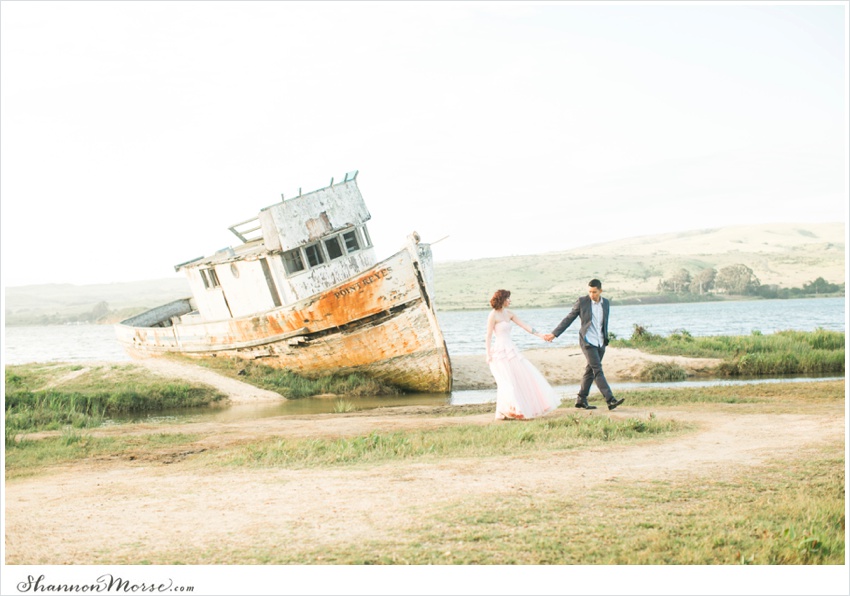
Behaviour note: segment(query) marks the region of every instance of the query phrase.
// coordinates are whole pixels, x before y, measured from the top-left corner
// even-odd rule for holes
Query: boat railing
[[[258,217],[257,217],[232,225],[228,229],[240,239],[244,243],[252,242],[262,238],[262,228]]]

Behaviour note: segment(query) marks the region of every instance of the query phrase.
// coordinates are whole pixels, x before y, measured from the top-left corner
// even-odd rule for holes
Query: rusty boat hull
[[[416,246],[412,245],[345,281],[307,299],[251,316],[214,321],[193,320],[193,301],[188,298],[170,303],[132,317],[115,326],[117,337],[131,357],[144,358],[176,353],[195,358],[231,357],[260,361],[264,364],[309,376],[356,372],[380,379],[408,391],[441,393],[452,391],[452,369],[446,345],[436,317],[428,282],[430,262],[421,260]]]

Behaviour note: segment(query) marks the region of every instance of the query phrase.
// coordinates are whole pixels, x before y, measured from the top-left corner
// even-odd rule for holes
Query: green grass
[[[134,460],[157,460],[170,462],[175,458],[174,447],[187,446],[197,439],[196,435],[176,433],[162,433],[120,436],[97,436],[74,429],[62,429],[61,435],[32,440],[25,437],[6,446],[5,475],[7,480],[42,473],[51,467],[84,459],[99,458]]]
[[[837,445],[831,455],[821,452],[802,453],[795,459],[769,462],[758,467],[726,470],[710,478],[675,476],[668,480],[636,481],[616,477],[581,494],[578,500],[551,493],[524,492],[509,488],[490,495],[480,494],[416,509],[403,529],[384,539],[329,542],[313,548],[308,542],[282,549],[271,539],[240,550],[224,544],[161,554],[162,562],[221,564],[452,565],[844,565],[845,544],[845,464]]]
[[[658,362],[647,365],[640,373],[639,377],[641,381],[650,382],[658,382],[681,381],[685,380],[688,375],[687,371],[681,366],[673,362]]]
[[[296,399],[329,394],[353,397],[383,395],[396,395],[402,392],[398,388],[361,374],[334,375],[325,375],[314,378],[309,378],[284,369],[275,368],[253,361],[236,358],[210,358],[198,359],[177,355],[170,355],[173,359],[212,369],[221,374],[261,388],[276,392],[288,399]]]
[[[496,425],[461,425],[429,430],[384,433],[374,432],[367,435],[339,438],[289,439],[273,438],[240,445],[208,456],[216,464],[244,467],[278,467],[297,468],[374,463],[393,460],[429,460],[453,457],[493,457],[543,449],[572,450],[605,443],[633,441],[649,437],[685,432],[691,426],[675,421],[661,421],[651,415],[646,418],[615,419],[606,417],[572,414],[567,416],[518,422],[514,421]]]
[[[843,440],[799,449],[786,458],[739,464],[693,475],[686,469],[644,480],[632,478],[627,470],[570,496],[555,492],[519,490],[512,485],[410,508],[407,521],[382,538],[287,544],[283,549],[274,536],[262,537],[250,546],[237,547],[226,542],[144,553],[145,561],[156,564],[235,564],[668,565],[843,565],[845,553],[845,466]],[[678,420],[660,421],[651,414],[638,418],[621,418],[573,411],[535,420],[474,425],[461,423],[437,429],[370,433],[346,438],[272,439],[202,451],[195,436],[174,434],[96,437],[74,429],[42,440],[24,440],[19,448],[7,449],[6,479],[36,474],[50,466],[84,458],[169,463],[192,454],[188,463],[195,471],[225,466],[255,469],[372,466],[387,464],[436,464],[449,458],[498,460],[510,456],[512,465],[522,465],[525,455],[538,457],[561,452],[582,454],[582,458],[565,457],[565,465],[585,466],[593,474],[592,456],[585,455],[590,447],[627,445],[640,440],[664,440],[694,429]],[[845,395],[843,381],[624,391],[628,405],[646,408],[671,406],[729,408],[744,414],[801,408],[806,412],[827,407],[839,414]],[[139,563],[136,558],[109,563]]]
[[[845,381],[802,382],[804,383],[776,383],[668,389],[662,388],[653,388],[618,392],[616,396],[626,398],[625,407],[646,408],[713,404],[734,406],[745,405],[749,407],[736,410],[739,414],[757,413],[804,412],[820,405],[838,404],[845,399]]]
[[[355,410],[355,406],[352,402],[345,400],[336,400],[334,404],[334,409],[332,410],[336,413],[343,413],[350,412]]]
[[[757,331],[748,336],[720,336],[694,337],[684,329],[665,337],[654,334],[643,326],[635,325],[635,329],[630,339],[616,339],[611,342],[611,346],[633,348],[652,354],[724,359],[715,372],[727,376],[755,376],[801,374],[843,374],[845,370],[845,333],[820,329],[811,332],[793,331],[783,331],[768,335],[764,335]]]
[[[5,372],[5,437],[7,446],[14,442],[14,437],[22,433],[65,428],[88,428],[100,425],[105,416],[119,413],[155,411],[171,408],[205,406],[224,399],[225,395],[208,386],[155,376],[145,369],[132,365],[98,365],[86,367],[63,364],[30,364],[7,366]]]
[[[576,412],[562,417],[506,422],[493,426],[458,425],[430,431],[376,433],[348,438],[324,438],[289,440],[278,438],[256,441],[218,451],[207,451],[198,459],[201,463],[258,467],[310,467],[361,464],[403,459],[488,456],[538,449],[573,449],[614,441],[627,441],[656,435],[687,432],[690,428],[678,423],[660,422],[653,417],[652,408],[713,404],[730,406],[747,405],[737,413],[809,411],[816,404],[835,404],[844,399],[844,380],[812,383],[788,383],[667,389],[659,388],[618,392],[619,396],[626,398],[626,407],[644,408],[650,411],[647,417],[623,420],[601,416],[584,416]],[[25,433],[18,433],[18,441],[7,441],[6,474],[35,473],[38,466],[48,466],[97,455],[113,454],[120,457],[130,446],[143,453],[148,447],[156,451],[158,441],[167,441],[165,434],[162,439],[127,436],[128,443],[116,443],[114,438],[87,434],[82,429],[65,426],[61,435],[34,440],[27,439]],[[475,404],[464,406],[443,406],[422,408],[422,415],[453,417],[491,413],[494,404]],[[382,415],[391,416],[395,408],[386,408]],[[339,406],[339,412],[347,411],[344,400]]]
[[[618,392],[618,396],[627,398],[627,405],[644,407],[716,403],[769,403],[794,405],[801,403],[810,407],[812,401],[819,401],[823,400],[836,402],[845,399],[845,380],[835,381],[763,383],[668,389],[662,387]],[[596,400],[590,399],[591,404]]]
[[[321,556],[322,562],[340,564],[588,564],[593,565],[654,564],[699,565],[722,564],[844,564],[844,458],[824,458],[772,463],[755,475],[744,472],[718,482],[700,481],[613,482],[582,496],[580,504],[565,499],[531,495],[506,495],[446,505],[401,540],[350,545],[338,551],[315,551],[299,557],[302,561]]]

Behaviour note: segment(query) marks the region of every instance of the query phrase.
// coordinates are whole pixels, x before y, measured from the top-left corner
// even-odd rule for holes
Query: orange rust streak
[[[284,332],[283,329],[276,318],[273,316],[267,316],[266,319],[269,327],[274,334],[281,334]]]
[[[315,320],[323,320],[331,326],[338,326],[363,317],[380,312],[388,307],[385,298],[384,280],[392,275],[392,267],[386,267],[379,270],[373,270],[336,290],[327,292],[319,297],[315,304]]]
[[[291,311],[282,310],[265,316],[247,319],[235,320],[230,324],[228,336],[219,337],[217,343],[241,342],[261,339],[267,336],[295,332],[307,326],[311,332],[339,326],[383,311],[398,303],[413,297],[411,290],[415,288],[411,280],[407,280],[402,292],[393,292],[393,299],[387,297],[388,291],[384,282],[394,273],[393,267],[384,267],[367,273],[334,290],[327,291],[303,309]]]

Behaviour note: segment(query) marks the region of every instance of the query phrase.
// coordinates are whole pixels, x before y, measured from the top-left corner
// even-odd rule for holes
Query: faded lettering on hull
[[[338,290],[333,293],[334,297],[338,300],[343,297],[352,294],[360,292],[364,285],[369,285],[378,281],[383,278],[387,278],[391,275],[392,269],[391,267],[386,267],[369,275],[350,285],[348,285]]]

